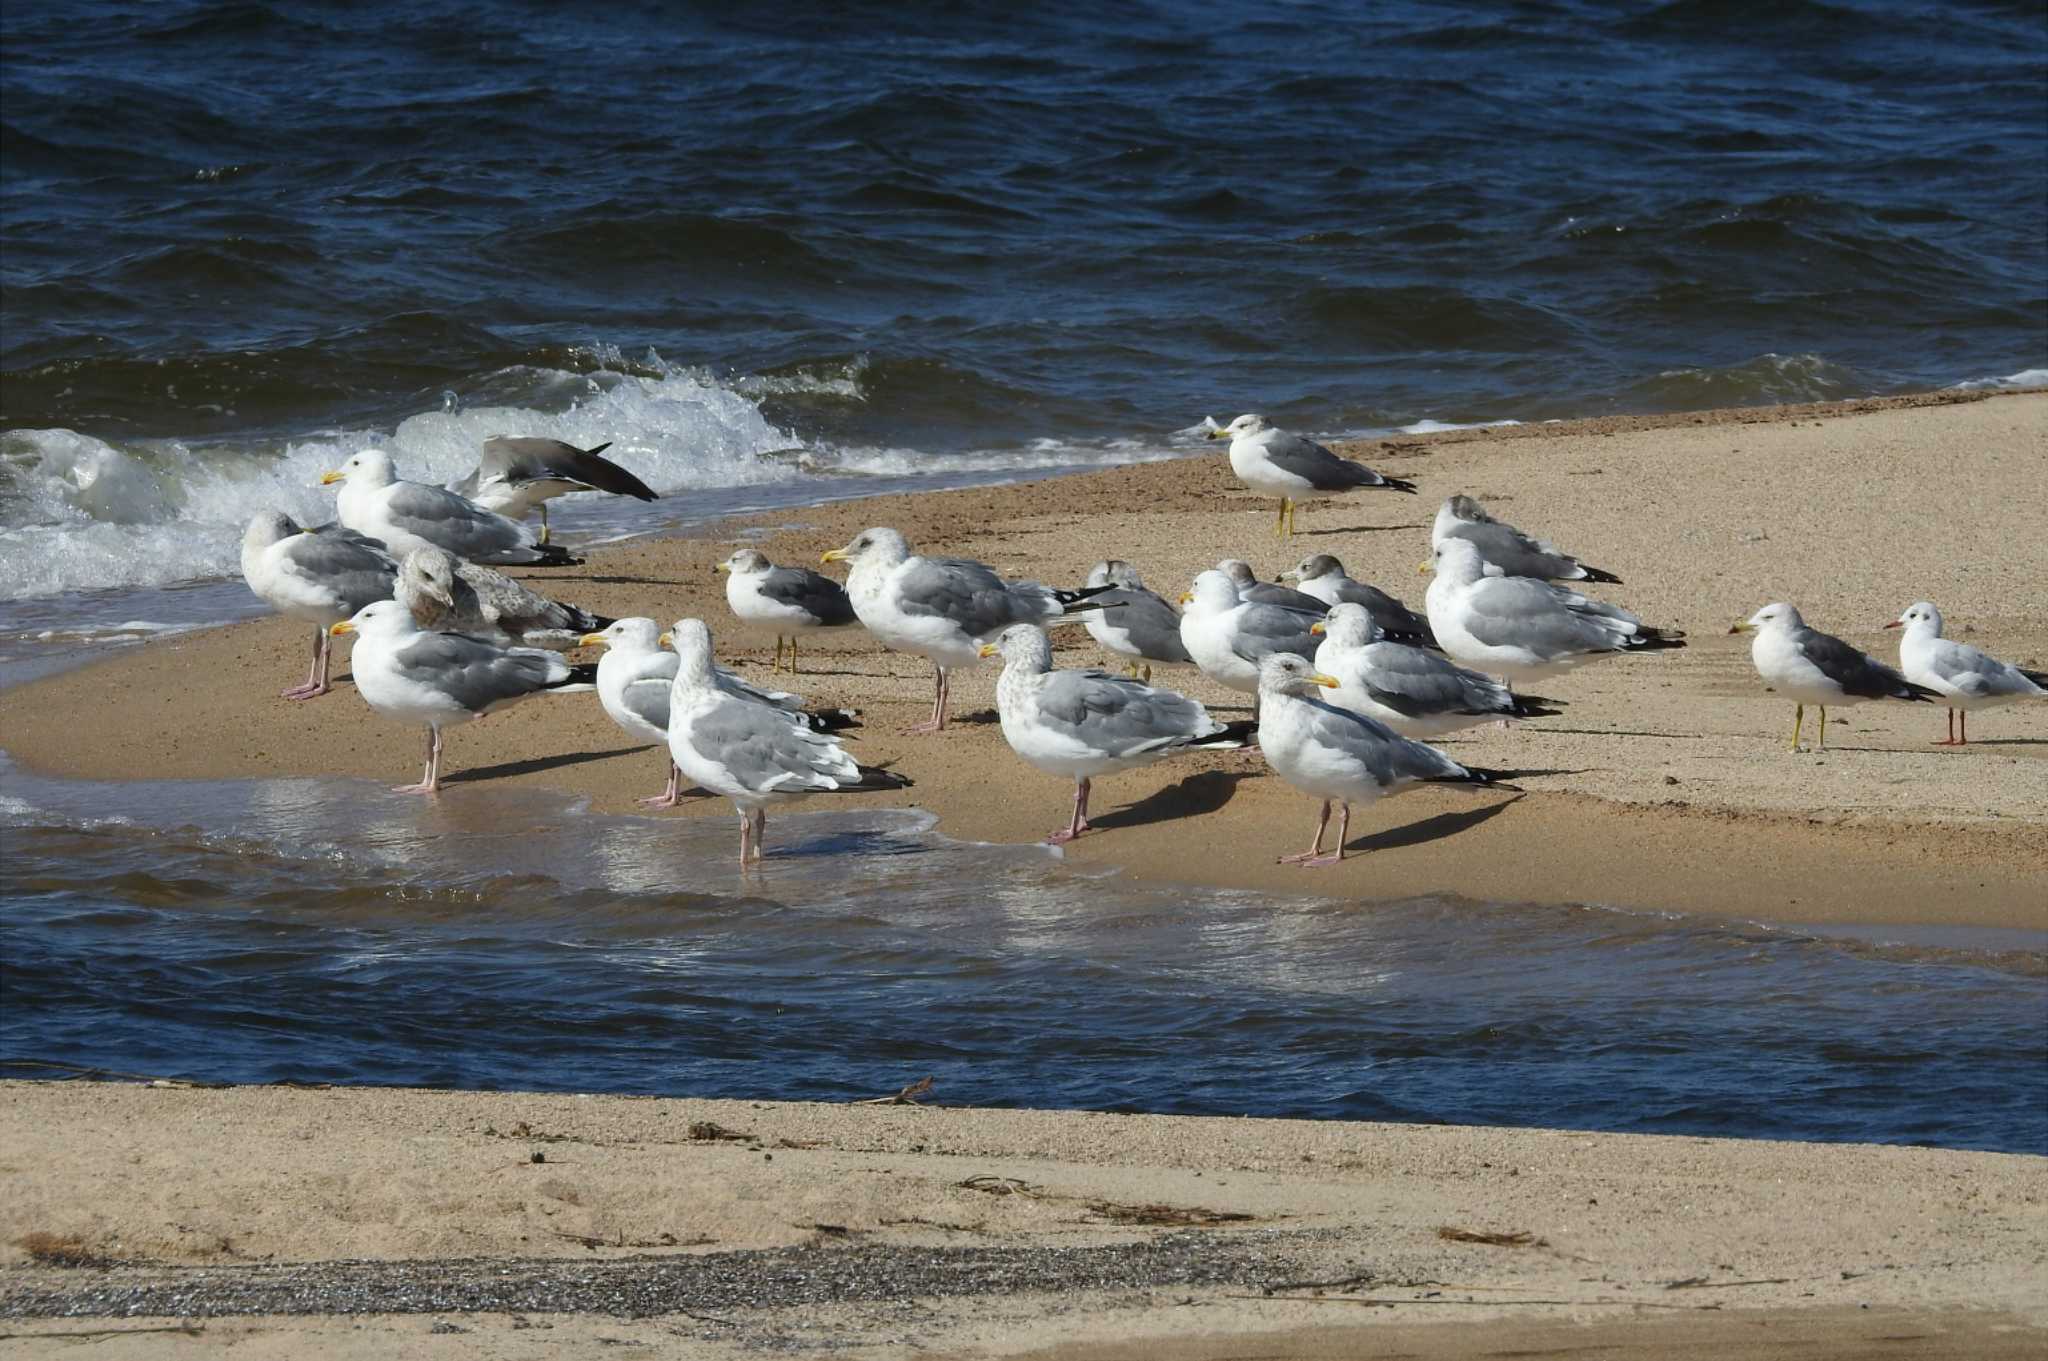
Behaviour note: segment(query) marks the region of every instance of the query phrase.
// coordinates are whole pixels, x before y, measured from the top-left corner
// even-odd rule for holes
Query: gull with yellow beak
[[[1280,499],[1275,533],[1283,537],[1295,534],[1294,511],[1301,502],[1359,489],[1377,489],[1416,494],[1414,483],[1383,475],[1354,461],[1343,459],[1316,442],[1269,425],[1261,415],[1246,412],[1221,428],[1211,424],[1208,439],[1230,439],[1229,458],[1233,471],[1249,489]]]
[[[805,568],[775,565],[760,551],[748,547],[734,552],[715,569],[727,574],[726,597],[733,614],[745,622],[773,628],[776,634],[776,669],[781,668],[783,643],[787,637],[790,674],[797,674],[797,638],[801,633],[827,628],[849,626],[859,622],[845,588],[836,581]]]
[[[283,699],[307,700],[330,692],[331,626],[353,616],[363,606],[391,596],[399,565],[378,544],[338,525],[306,531],[281,511],[269,510],[256,514],[246,528],[241,550],[242,570],[250,589],[279,612],[314,624],[315,632],[311,666],[306,682],[281,692]]]
[[[1402,737],[1375,720],[1331,704],[1319,697],[1320,688],[1338,689],[1337,678],[1318,672],[1306,659],[1288,652],[1266,656],[1259,668],[1260,702],[1258,745],[1268,764],[1286,783],[1322,800],[1314,841],[1306,852],[1281,857],[1278,863],[1314,868],[1337,864],[1343,860],[1351,806],[1398,794],[1421,783],[1452,784],[1514,790],[1514,786],[1499,783],[1502,774],[1462,766],[1434,747]],[[1322,844],[1333,801],[1341,804],[1340,825],[1335,852],[1324,854]]]
[[[597,680],[594,666],[573,666],[554,652],[532,648],[504,648],[464,634],[423,631],[403,604],[390,600],[372,603],[329,630],[333,636],[357,635],[352,658],[353,679],[361,696],[378,714],[398,721],[423,724],[428,730],[426,769],[419,784],[393,787],[395,792],[432,794],[439,792],[443,729],[475,720],[543,692],[590,688]]]
[[[420,547],[438,547],[466,560],[497,565],[571,565],[580,561],[559,548],[539,545],[524,527],[442,487],[399,479],[389,454],[371,448],[352,455],[341,467],[323,474],[322,485],[342,484],[337,500],[337,517],[341,525],[378,541],[400,561]]]
[[[1904,676],[1840,639],[1808,627],[1797,609],[1787,603],[1775,602],[1761,608],[1748,620],[1731,626],[1729,633],[1754,632],[1751,648],[1753,666],[1772,691],[1795,702],[1795,721],[1790,747],[1797,752],[1805,705],[1814,704],[1820,708],[1820,728],[1815,750],[1824,749],[1827,706],[1888,698],[1929,703],[1937,697],[1934,691],[1908,681]]]

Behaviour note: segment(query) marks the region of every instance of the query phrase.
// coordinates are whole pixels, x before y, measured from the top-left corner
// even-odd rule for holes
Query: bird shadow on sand
[[[1256,772],[1211,771],[1191,775],[1136,802],[1103,814],[1090,814],[1090,827],[1102,830],[1141,826],[1212,813],[1224,807],[1233,797],[1237,784]]]
[[[487,766],[469,767],[443,777],[443,784],[470,783],[553,770],[645,751],[644,745],[601,751],[566,753],[560,755],[505,762]]]
[[[1440,814],[1412,823],[1387,829],[1354,839],[1344,845],[1346,855],[1428,844],[1469,830],[1499,815],[1526,796],[1519,794],[1496,803],[1464,811]]]
[[[1306,530],[1295,530],[1293,537],[1317,537],[1344,534],[1363,534],[1389,532],[1401,532],[1430,529],[1431,525],[1427,523],[1404,523],[1391,525],[1363,525],[1344,527],[1315,528]]]
[[[994,709],[986,709],[970,713],[948,715],[947,726],[984,727],[1000,723],[1000,713]]]
[[[702,579],[682,580],[636,576],[610,575],[590,575],[582,579],[595,584],[640,585],[682,587],[702,586],[706,583]]]

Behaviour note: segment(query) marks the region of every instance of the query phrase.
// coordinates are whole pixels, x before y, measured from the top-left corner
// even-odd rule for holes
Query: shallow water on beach
[[[7,775],[0,953],[0,1073],[57,1076],[68,1065],[236,1082],[310,1081],[828,1100],[883,1094],[929,1074],[943,1103],[1464,1123],[1907,1143],[2048,1153],[2048,933],[1825,933],[1591,908],[1423,899],[1365,902],[1193,890],[1074,870],[1041,848],[954,844],[916,813],[823,813],[776,817],[765,872],[744,883],[733,870],[731,821],[592,816],[559,795],[459,789],[428,805],[360,782],[297,780],[96,786]]]

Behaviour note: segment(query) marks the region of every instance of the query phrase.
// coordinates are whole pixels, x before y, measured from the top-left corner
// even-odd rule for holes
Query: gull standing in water
[[[506,645],[537,646],[560,650],[576,647],[581,636],[607,627],[613,620],[571,605],[555,602],[491,568],[463,560],[441,548],[425,546],[405,555],[392,595],[408,608],[423,629],[475,634]]]
[[[658,500],[657,494],[627,469],[598,455],[611,444],[605,442],[587,450],[552,438],[495,436],[484,441],[477,469],[448,486],[448,490],[515,521],[522,520],[536,507],[541,511],[540,545],[549,543],[547,500],[568,493],[597,491],[633,497],[642,501]]]
[[[1449,538],[1464,538],[1478,547],[1481,557],[1502,575],[1555,580],[1583,580],[1620,585],[1622,579],[1612,573],[1595,568],[1494,518],[1471,496],[1457,495],[1448,498],[1438,510],[1432,529],[1432,545],[1439,548]]]
[[[442,487],[399,479],[390,456],[380,449],[358,451],[339,468],[322,475],[322,485],[344,484],[337,498],[337,517],[343,525],[380,542],[398,559],[421,547],[439,547],[467,560],[503,565],[569,565],[578,561],[558,548],[539,546],[520,525]]]
[[[761,859],[766,806],[818,793],[896,790],[911,786],[910,779],[885,770],[858,764],[833,737],[812,731],[796,714],[733,693],[718,683],[709,629],[700,619],[681,619],[666,637],[675,647],[679,665],[672,682],[667,737],[672,761],[693,782],[731,800],[741,819],[741,867]]]
[[[1004,629],[997,642],[981,645],[981,655],[1005,657],[996,693],[1003,735],[1015,753],[1038,770],[1076,780],[1071,823],[1045,838],[1050,844],[1062,844],[1089,830],[1087,807],[1094,776],[1137,768],[1189,750],[1242,748],[1250,737],[1251,723],[1223,724],[1212,718],[1201,704],[1176,693],[1096,670],[1054,670],[1049,636],[1034,625],[1020,624]]]
[[[797,674],[797,638],[802,632],[851,625],[858,621],[846,590],[836,581],[805,568],[774,565],[758,550],[741,548],[715,567],[727,574],[726,595],[730,609],[742,621],[773,627],[776,632],[776,669],[780,669],[785,635],[788,640],[790,674]]]
[[[1126,561],[1113,559],[1098,563],[1088,576],[1086,586],[1097,591],[1089,599],[1100,608],[1085,615],[1085,626],[1093,639],[1106,650],[1126,658],[1127,674],[1151,682],[1151,662],[1185,665],[1194,664],[1180,636],[1180,615],[1173,605],[1145,586],[1138,572]]]
[[[473,721],[544,691],[588,688],[596,681],[594,666],[572,666],[555,652],[529,648],[504,648],[464,634],[421,631],[409,610],[393,599],[369,604],[349,620],[334,624],[329,631],[336,636],[355,634],[359,639],[351,659],[357,688],[371,708],[387,718],[426,725],[429,734],[425,772],[417,785],[394,787],[396,793],[438,793],[443,729]]]
[[[948,712],[950,671],[978,663],[981,643],[1014,623],[1037,623],[1067,615],[1103,589],[1059,590],[1032,581],[1006,582],[985,564],[967,559],[923,557],[912,553],[900,532],[878,526],[862,532],[844,547],[823,553],[822,562],[849,561],[848,593],[859,621],[886,646],[927,656],[936,668],[935,696],[931,719],[912,728],[912,733],[943,730]]]
[[[1535,578],[1490,576],[1476,546],[1467,539],[1451,537],[1438,546],[1433,554],[1436,574],[1425,596],[1429,620],[1442,649],[1455,660],[1513,682],[1554,675],[1600,657],[1632,652],[1685,647],[1683,632],[1650,627],[1625,610]]]
[[[1514,789],[1498,783],[1499,774],[1464,767],[1433,747],[1403,738],[1380,722],[1319,699],[1319,687],[1336,688],[1340,683],[1292,653],[1266,657],[1259,670],[1261,709],[1257,739],[1262,756],[1284,781],[1322,800],[1314,841],[1306,852],[1281,857],[1279,863],[1321,868],[1343,860],[1351,805],[1397,794],[1422,782]],[[1323,854],[1322,843],[1333,801],[1341,804],[1341,819],[1335,852]]]
[[[1190,590],[1182,596],[1181,637],[1188,651],[1204,674],[1228,688],[1257,696],[1259,692],[1259,669],[1264,658],[1275,653],[1289,653],[1307,659],[1318,646],[1310,630],[1322,614],[1242,601],[1234,583],[1222,572],[1211,569],[1197,575]]]
[[[1293,535],[1295,506],[1304,501],[1362,488],[1416,493],[1414,483],[1382,475],[1354,461],[1343,459],[1316,442],[1271,426],[1257,413],[1245,413],[1225,426],[1209,429],[1208,439],[1230,438],[1229,458],[1233,471],[1249,489],[1280,499],[1276,535]]]
[[[1331,607],[1344,603],[1356,603],[1366,608],[1380,632],[1395,642],[1436,647],[1436,640],[1426,617],[1413,611],[1398,599],[1374,586],[1351,579],[1338,559],[1330,554],[1315,554],[1307,557],[1291,572],[1283,574],[1283,579],[1296,579],[1303,593],[1314,597]]]
[[[2048,672],[2033,672],[1993,658],[1979,649],[1943,637],[1944,619],[1935,605],[1924,601],[1913,604],[1885,628],[1905,628],[1899,647],[1901,670],[1907,681],[1938,693],[1949,708],[1949,738],[1934,745],[1967,745],[1967,716],[1970,709],[1994,707],[2027,698],[2048,698]],[[1961,714],[1961,737],[1956,732],[1958,710]]]
[[[269,510],[255,515],[245,530],[241,553],[242,571],[252,591],[281,613],[310,622],[317,628],[311,665],[306,682],[280,692],[283,698],[302,701],[330,692],[331,626],[349,618],[366,605],[391,597],[399,566],[378,543],[339,525],[306,531],[281,511]]]
[[[1541,707],[1555,702],[1513,693],[1508,686],[1476,671],[1461,667],[1440,654],[1382,639],[1381,632],[1365,606],[1348,602],[1334,606],[1327,617],[1311,628],[1324,638],[1313,659],[1317,671],[1340,682],[1327,698],[1339,706],[1377,720],[1405,738],[1432,738],[1495,720],[1555,716],[1557,709]]]
[[[1730,633],[1754,632],[1751,648],[1754,667],[1771,690],[1795,701],[1795,721],[1790,748],[1797,752],[1804,707],[1810,703],[1820,707],[1820,728],[1815,750],[1824,750],[1827,706],[1888,698],[1924,702],[1938,698],[1934,690],[1909,682],[1904,676],[1840,639],[1808,627],[1797,609],[1787,603],[1775,602],[1761,608],[1748,620],[1731,626]]]

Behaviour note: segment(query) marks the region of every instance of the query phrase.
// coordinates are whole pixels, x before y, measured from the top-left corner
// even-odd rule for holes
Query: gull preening
[[[1512,682],[1554,675],[1598,658],[1632,652],[1685,647],[1683,632],[1650,627],[1626,610],[1535,578],[1489,575],[1476,545],[1463,538],[1449,538],[1434,551],[1435,576],[1426,593],[1428,617],[1440,647],[1455,660]]]
[[[581,636],[607,627],[613,620],[572,605],[553,601],[492,568],[463,560],[441,548],[426,545],[405,555],[391,596],[406,606],[423,629],[474,634],[505,645],[538,646],[563,651],[578,646]]]
[[[943,730],[948,712],[950,671],[978,663],[981,644],[1009,625],[1057,619],[1102,592],[1098,589],[1060,590],[1030,581],[1007,582],[982,562],[914,555],[900,532],[878,526],[862,532],[843,548],[827,551],[821,561],[848,561],[851,567],[846,588],[859,621],[886,646],[923,655],[933,662],[936,674],[932,717],[911,729],[912,733]]]
[[[1432,546],[1440,548],[1447,539],[1462,538],[1476,545],[1482,558],[1501,575],[1556,580],[1577,580],[1621,584],[1621,577],[1583,563],[1576,558],[1489,515],[1476,499],[1463,494],[1449,497],[1438,510],[1432,529]]]
[[[566,565],[578,561],[559,549],[540,545],[522,526],[443,487],[399,479],[391,457],[380,449],[361,450],[321,479],[323,485],[343,484],[337,498],[337,515],[341,524],[380,542],[398,559],[421,547],[439,547],[467,560],[502,565]]]
[[[2030,698],[2048,698],[2048,672],[2029,671],[1994,658],[1979,649],[1943,637],[1944,619],[1934,604],[1923,601],[1912,605],[1885,628],[1904,627],[1899,646],[1901,670],[1906,681],[1935,692],[1948,707],[1949,738],[1934,745],[1967,745],[1967,716],[1971,709],[1993,707]],[[1957,712],[1961,712],[1961,737],[1957,736]]]
[[[775,670],[781,667],[784,642],[787,638],[789,673],[797,674],[797,638],[803,632],[852,625],[858,621],[847,592],[837,581],[805,568],[774,565],[763,553],[750,548],[737,550],[715,569],[728,574],[725,589],[728,604],[735,616],[746,622],[774,628],[776,635]]]
[[[983,655],[1002,654],[1005,663],[996,688],[1001,727],[1005,739],[1018,756],[1037,769],[1076,781],[1070,824],[1045,838],[1052,844],[1063,844],[1088,831],[1087,810],[1093,777],[1147,765],[1188,750],[1243,748],[1251,732],[1249,723],[1225,724],[1213,719],[1201,704],[1178,693],[1096,670],[1054,670],[1051,642],[1042,629],[1024,623],[1006,628],[995,643],[981,645]]]
[[[1381,632],[1392,641],[1436,647],[1436,640],[1426,617],[1411,610],[1399,599],[1372,585],[1356,581],[1348,576],[1340,560],[1330,554],[1314,554],[1306,557],[1292,571],[1283,574],[1283,579],[1295,579],[1302,592],[1331,607],[1345,603],[1359,604],[1366,609]]]
[[[699,619],[681,619],[665,637],[674,647],[678,661],[672,684],[666,735],[672,761],[692,782],[731,800],[741,820],[741,867],[760,859],[767,806],[820,793],[895,790],[911,786],[907,777],[856,762],[832,736],[814,731],[799,715],[733,692],[718,682],[709,628]]]
[[[1259,670],[1261,708],[1257,744],[1270,767],[1290,785],[1322,800],[1314,839],[1308,851],[1280,857],[1279,863],[1318,867],[1339,863],[1344,857],[1351,806],[1399,793],[1421,782],[1507,788],[1495,773],[1464,767],[1433,747],[1402,737],[1382,723],[1318,698],[1320,688],[1337,688],[1337,678],[1319,673],[1305,658],[1285,653],[1266,657]],[[1341,819],[1335,851],[1326,855],[1321,848],[1333,802],[1341,804]]]
[[[358,639],[351,661],[355,683],[364,700],[379,714],[397,721],[423,724],[429,733],[425,771],[419,784],[394,787],[396,793],[438,793],[444,728],[462,725],[545,691],[588,687],[596,682],[594,666],[572,666],[555,652],[531,648],[505,648],[465,634],[422,631],[407,608],[392,599],[370,604],[329,630],[335,637],[353,633]]]
[[[1194,664],[1180,636],[1180,615],[1173,605],[1145,586],[1139,574],[1127,561],[1112,559],[1097,563],[1085,582],[1094,592],[1089,598],[1099,608],[1084,615],[1084,624],[1091,637],[1106,650],[1126,658],[1126,672],[1150,682],[1152,662],[1185,665]]]
[[[1820,708],[1820,728],[1815,750],[1824,750],[1827,705],[1843,706],[1872,699],[1894,699],[1923,702],[1938,698],[1934,690],[1917,684],[1843,640],[1811,628],[1792,605],[1776,601],[1759,609],[1751,618],[1730,628],[1731,633],[1754,632],[1750,651],[1755,669],[1771,690],[1795,701],[1795,721],[1790,746],[1797,751],[1805,705],[1814,704]]]
[[[1322,617],[1320,612],[1311,612],[1241,600],[1236,586],[1225,573],[1211,569],[1197,575],[1190,590],[1182,596],[1181,638],[1201,672],[1228,688],[1258,696],[1260,662],[1273,653],[1289,653],[1307,659],[1317,647],[1310,628]]]
[[[1208,439],[1230,438],[1229,457],[1233,471],[1249,489],[1280,499],[1275,534],[1294,534],[1294,510],[1299,503],[1357,489],[1382,489],[1415,494],[1414,483],[1380,474],[1354,461],[1343,459],[1316,442],[1271,426],[1258,414],[1246,412],[1224,426],[1209,429]]]
[[[1364,605],[1348,602],[1337,605],[1311,629],[1324,637],[1313,659],[1316,671],[1337,681],[1327,700],[1382,723],[1404,738],[1428,738],[1462,730],[1488,721],[1555,716],[1554,701],[1514,694],[1508,686],[1474,670],[1461,667],[1440,654],[1383,639],[1381,630]]]
[[[548,499],[575,492],[604,492],[649,501],[659,498],[643,481],[619,464],[599,456],[609,442],[586,449],[552,438],[494,436],[484,441],[477,469],[447,486],[448,490],[515,521],[522,520],[537,507],[541,513],[540,544],[549,543]]]
[[[1240,600],[1252,603],[1277,605],[1319,616],[1327,611],[1328,603],[1320,598],[1277,582],[1266,582],[1260,579],[1248,562],[1238,559],[1223,559],[1216,563],[1216,570],[1223,572],[1237,589]]]
[[[285,699],[306,700],[330,691],[331,626],[351,617],[364,606],[390,597],[399,566],[379,543],[338,525],[306,531],[281,511],[258,512],[245,529],[241,551],[241,569],[252,591],[281,613],[313,623],[317,631],[307,681],[280,692]]]

